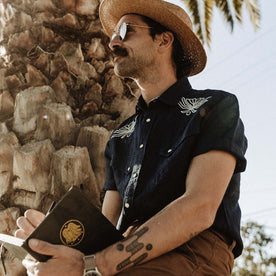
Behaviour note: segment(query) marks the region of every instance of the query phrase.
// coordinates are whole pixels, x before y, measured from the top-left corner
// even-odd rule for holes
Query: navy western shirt
[[[138,101],[136,113],[128,119],[117,129],[112,134],[106,148],[105,155],[107,163],[107,178],[103,190],[117,190],[123,201],[123,208],[118,228],[123,232],[135,219],[144,222],[154,215],[171,202],[184,194],[186,189],[185,184],[188,170],[192,159],[196,156],[212,150],[220,150],[228,152],[235,156],[237,161],[234,173],[216,215],[215,221],[211,228],[238,242],[232,253],[236,256],[240,255],[242,250],[242,243],[240,235],[240,222],[241,214],[238,202],[240,186],[240,172],[245,171],[246,163],[244,156],[247,146],[247,141],[244,135],[244,128],[239,116],[238,102],[235,96],[227,92],[214,90],[195,90],[191,88],[187,78],[183,78],[170,87],[160,96],[150,102],[148,107],[141,96]]]

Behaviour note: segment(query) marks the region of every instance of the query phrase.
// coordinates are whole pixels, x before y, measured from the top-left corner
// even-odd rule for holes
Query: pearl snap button
[[[169,148],[168,153],[171,153],[172,151],[172,149],[170,149]]]
[[[148,123],[152,120],[149,118],[147,118],[146,121]]]
[[[142,144],[141,143],[140,148],[143,148],[145,146]]]
[[[130,206],[130,204],[129,203],[125,203],[125,208],[129,208]]]

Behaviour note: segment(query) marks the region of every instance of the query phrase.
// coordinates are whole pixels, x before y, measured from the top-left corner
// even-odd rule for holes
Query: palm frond
[[[231,29],[231,31],[233,31],[234,25],[235,11],[233,3],[231,0],[215,0],[215,3],[216,5],[222,12],[223,13],[226,20],[230,25]]]
[[[239,23],[242,23],[242,8],[243,0],[233,0],[233,4],[234,6],[236,19],[237,19]]]
[[[193,25],[194,23],[196,33],[201,41],[203,42],[201,43],[210,43],[210,23],[212,16],[213,4],[213,0],[180,0],[185,3],[192,15]]]
[[[244,2],[249,13],[251,23],[252,23],[256,31],[260,26],[260,18],[261,18],[260,14],[260,10],[258,4],[258,0],[244,0]]]
[[[210,48],[211,38],[211,24],[213,16],[213,8],[214,4],[213,0],[206,0],[205,3],[205,25],[206,33],[207,43]]]
[[[230,26],[232,32],[234,28],[235,19],[242,24],[242,11],[244,3],[249,13],[250,19],[255,29],[260,28],[260,10],[258,4],[258,0],[180,0],[185,4],[192,15],[192,18],[195,29],[195,31],[202,43],[207,43],[210,48],[211,36],[211,23],[213,15],[213,11],[214,3],[224,16],[226,21]]]

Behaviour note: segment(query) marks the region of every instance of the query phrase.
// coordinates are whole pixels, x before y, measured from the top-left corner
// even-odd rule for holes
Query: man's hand
[[[31,259],[24,259],[22,263],[27,269],[28,276],[65,276],[82,276],[84,268],[83,265],[83,258],[84,254],[77,250],[61,245],[56,245],[34,239],[29,240],[29,245],[31,249],[39,253],[52,256],[53,257],[46,262],[38,262]]]
[[[26,239],[40,223],[44,220],[45,216],[44,214],[38,211],[32,209],[28,209],[24,214],[24,216],[19,217],[17,220],[17,226],[20,228],[15,232],[15,236],[22,239]]]

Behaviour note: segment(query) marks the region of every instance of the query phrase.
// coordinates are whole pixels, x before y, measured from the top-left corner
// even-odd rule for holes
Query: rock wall
[[[107,46],[108,39],[102,31],[98,16],[99,0],[0,0],[0,233],[13,234],[16,228],[16,220],[27,208],[34,208],[45,212],[53,200],[58,200],[70,186],[75,185],[83,187],[91,201],[100,207],[100,194],[105,178],[105,161],[103,155],[106,143],[113,129],[135,111],[135,104],[139,91],[132,82],[122,80],[114,75],[113,68]],[[7,252],[3,252],[8,276],[27,275],[20,262]],[[0,264],[0,275],[4,275],[4,271]]]

